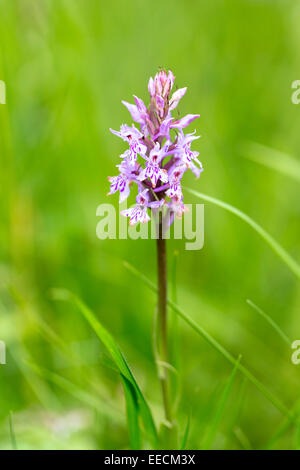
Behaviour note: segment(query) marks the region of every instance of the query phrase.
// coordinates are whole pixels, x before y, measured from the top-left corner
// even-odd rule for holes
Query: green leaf
[[[298,400],[293,408],[293,413],[296,418],[294,419],[292,423],[290,419],[285,418],[282,423],[274,434],[268,442],[264,448],[268,450],[272,449],[281,437],[289,430],[291,426],[295,422],[297,426],[299,424],[300,406],[300,400]]]
[[[268,322],[279,335],[288,346],[291,347],[292,342],[284,332],[274,320],[267,314],[249,299],[247,299],[246,302],[258,313]]]
[[[14,429],[13,419],[13,415],[12,411],[10,411],[9,416],[9,422],[10,436],[13,450],[17,450],[17,444]]]
[[[232,372],[228,380],[221,396],[220,402],[219,402],[214,416],[211,425],[211,427],[205,439],[203,446],[204,449],[210,449],[217,431],[218,426],[220,422],[227,402],[231,391],[232,387],[240,362],[241,356],[239,356],[234,367]]]
[[[203,200],[205,200],[214,204],[234,214],[238,217],[246,222],[250,226],[262,237],[278,256],[288,267],[294,274],[300,280],[300,266],[280,244],[264,229],[257,223],[247,215],[238,209],[233,206],[215,198],[208,196],[207,195],[188,188],[185,188],[188,192]]]
[[[117,423],[122,419],[123,415],[118,410],[114,408],[103,399],[96,398],[93,394],[86,391],[77,386],[75,383],[58,374],[41,367],[36,364],[27,361],[27,367],[29,367],[37,374],[41,377],[49,381],[64,391],[72,396],[77,400],[93,408],[101,415]]]
[[[246,154],[246,157],[255,162],[270,168],[295,180],[298,182],[300,181],[300,164],[298,160],[294,158],[289,155],[279,151],[263,145],[253,142],[246,142],[242,148],[242,152]]]
[[[184,450],[186,448],[187,442],[188,437],[190,428],[190,415],[188,415],[187,421],[184,433],[181,444],[180,445],[179,450]]]
[[[190,317],[176,304],[168,299],[168,305],[195,331],[200,335],[217,351],[230,363],[235,366],[237,360],[216,340],[203,328],[200,326]],[[289,420],[294,421],[295,417],[276,396],[265,387],[247,368],[240,364],[238,364],[237,368],[272,404],[289,418]],[[124,263],[125,267],[137,277],[143,281],[152,290],[156,292],[157,288],[155,284],[131,265],[125,261]]]
[[[121,374],[121,377],[124,389],[126,403],[127,417],[130,435],[131,448],[134,450],[140,450],[140,432],[138,420],[138,416],[139,412],[138,407],[138,403],[135,391],[132,386],[131,382],[129,381]]]
[[[152,415],[149,407],[123,355],[112,336],[104,327],[89,308],[76,296],[67,290],[59,289],[53,289],[53,297],[60,300],[67,300],[72,302],[78,309],[88,322],[109,352],[121,375],[123,386],[125,378],[131,385],[130,389],[127,382],[124,389],[127,406],[128,423],[132,442],[136,445],[138,440],[136,427],[137,421],[133,404],[136,401],[139,413],[143,421],[145,430],[152,444],[156,449],[158,446],[158,440],[157,433]],[[129,402],[129,394],[132,395]],[[133,396],[133,390],[135,393]]]

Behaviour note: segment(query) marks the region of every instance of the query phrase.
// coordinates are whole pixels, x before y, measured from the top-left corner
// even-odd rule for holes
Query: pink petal
[[[170,86],[170,90],[172,89],[175,79],[175,77],[171,71],[169,71],[168,74],[168,78]]]
[[[121,131],[116,131],[110,128],[109,127],[110,132],[119,137],[123,138],[120,132]]]
[[[133,95],[139,112],[142,113],[146,113],[147,111],[147,109],[144,103],[141,99],[134,95]]]
[[[127,217],[131,217],[135,208],[129,208],[131,209],[124,210],[120,212],[121,215]]]
[[[179,89],[175,92],[174,92],[172,96],[170,101],[170,105],[169,109],[172,110],[176,108],[178,104],[181,99],[185,94],[187,90],[187,87]]]
[[[184,128],[186,127],[197,118],[201,116],[199,114],[195,115],[192,114],[188,114],[178,121],[176,121],[169,127],[174,128]]]
[[[148,90],[151,97],[155,95],[155,83],[152,77],[150,77],[148,84]]]
[[[140,123],[143,122],[143,119],[142,119],[139,111],[136,105],[131,104],[125,101],[122,101],[122,104],[127,108],[131,115],[133,120],[136,122]]]
[[[124,188],[122,189],[124,190],[120,190],[119,202],[120,204],[125,200],[127,199],[130,193],[130,188],[128,183],[126,183]]]

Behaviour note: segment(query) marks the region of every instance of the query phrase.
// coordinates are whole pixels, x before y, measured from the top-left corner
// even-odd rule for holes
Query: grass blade
[[[244,432],[241,428],[237,426],[233,429],[233,433],[235,437],[241,446],[243,450],[252,450],[252,446],[248,438]]]
[[[292,271],[296,277],[300,280],[300,266],[280,244],[264,229],[257,223],[247,215],[235,207],[220,200],[207,195],[188,188],[185,188],[188,192],[203,200],[207,201],[216,205],[232,213],[238,217],[243,220],[250,226],[262,237],[278,256],[288,267]]]
[[[231,374],[222,393],[220,401],[217,407],[217,409],[212,421],[211,427],[204,441],[203,449],[210,449],[217,431],[218,426],[220,422],[227,402],[231,391],[232,387],[238,368],[240,362],[241,356],[239,356]]]
[[[168,305],[195,331],[200,335],[217,351],[230,363],[235,366],[237,360],[216,340],[203,328],[200,326],[190,317],[176,304],[168,299]],[[289,420],[294,421],[295,417],[276,396],[265,387],[245,366],[238,364],[237,368],[274,406],[289,418]],[[137,277],[143,281],[152,290],[156,292],[157,288],[155,284],[131,265],[125,261],[124,263],[125,267]]]
[[[291,346],[292,342],[284,332],[274,320],[267,314],[256,305],[251,300],[247,299],[246,302],[264,318],[273,328],[279,335],[283,340],[289,347]]]
[[[129,391],[134,390],[136,396],[132,396],[132,400],[137,400],[139,412],[143,421],[145,430],[148,434],[151,442],[154,447],[158,447],[158,438],[153,418],[149,407],[126,361],[123,355],[112,336],[102,325],[91,310],[77,297],[69,291],[61,289],[53,289],[53,297],[60,300],[67,300],[72,302],[78,309],[94,330],[98,337],[108,350],[121,375],[123,384],[124,384],[124,377],[132,386],[131,390],[127,387],[125,391],[125,397],[128,396]],[[131,425],[136,422],[135,417],[131,416],[128,424]],[[127,410],[133,410],[133,405],[131,401],[130,403],[127,403]],[[132,430],[132,434],[136,434],[136,429]]]
[[[184,433],[181,444],[180,445],[179,450],[185,450],[188,438],[190,427],[190,415],[188,415],[187,422]]]
[[[28,366],[28,363],[33,362],[31,358],[30,352],[19,342],[19,344],[15,343],[15,344],[10,345],[10,353],[17,367],[20,371],[25,379],[28,385],[34,393],[43,407],[47,410],[51,409],[62,410],[62,405],[59,399],[55,395],[52,391],[50,387],[43,381],[40,378],[33,369]]]
[[[255,162],[270,168],[295,180],[298,182],[300,181],[300,165],[299,161],[289,155],[279,151],[263,145],[253,142],[249,142],[244,144],[242,150],[246,157]]]
[[[131,382],[126,379],[122,374],[121,377],[124,389],[126,404],[127,418],[130,436],[131,449],[135,450],[139,450],[141,448],[140,443],[140,431],[138,419],[138,415],[139,413],[138,408],[138,404],[136,395],[135,391],[132,386]]]
[[[37,374],[41,377],[47,380],[58,387],[65,392],[72,396],[77,400],[94,409],[102,416],[107,418],[117,423],[119,423],[123,416],[120,411],[116,409],[111,406],[111,404],[106,404],[105,400],[96,398],[93,394],[86,391],[80,388],[73,382],[58,374],[41,367],[33,363],[28,362],[27,365],[29,367]]]
[[[13,415],[12,411],[10,411],[9,416],[9,423],[10,435],[11,439],[12,447],[13,450],[17,450],[17,444],[14,429],[13,419]]]
[[[265,447],[266,451],[272,449],[281,437],[290,429],[292,422],[286,418],[285,418],[279,428],[271,438],[268,442]],[[300,409],[300,400],[298,400],[293,408],[293,413],[296,417],[295,421],[296,425],[300,422],[296,420],[298,419],[299,421]]]

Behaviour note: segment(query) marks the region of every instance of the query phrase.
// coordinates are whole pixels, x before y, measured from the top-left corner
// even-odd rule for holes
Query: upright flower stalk
[[[157,243],[157,271],[158,293],[158,302],[157,309],[159,322],[160,336],[160,355],[162,363],[162,367],[160,367],[159,377],[161,384],[163,401],[164,407],[165,419],[169,427],[172,424],[172,408],[170,403],[170,399],[168,387],[168,382],[167,371],[165,366],[168,362],[168,339],[167,316],[167,264],[166,241],[163,235],[163,225],[162,220],[159,220]]]
[[[128,198],[133,183],[137,188],[136,204],[131,208],[121,211],[122,215],[129,218],[129,224],[146,223],[150,220],[150,213],[156,217],[157,225],[158,306],[158,311],[160,339],[160,356],[162,365],[160,376],[165,414],[165,418],[169,426],[172,426],[172,409],[168,388],[168,380],[166,366],[168,362],[167,292],[167,264],[166,241],[164,237],[165,227],[171,225],[175,217],[181,218],[186,209],[184,205],[181,181],[185,172],[190,169],[198,179],[203,170],[202,165],[198,158],[199,153],[191,149],[192,142],[200,137],[193,132],[185,134],[183,130],[197,118],[199,114],[189,114],[179,119],[171,115],[186,92],[188,88],[180,88],[171,94],[175,78],[171,71],[160,70],[148,83],[148,89],[150,97],[150,103],[147,107],[140,98],[134,95],[134,104],[123,101],[133,120],[140,126],[122,124],[119,131],[109,130],[127,143],[129,148],[121,155],[121,163],[116,165],[119,171],[117,176],[109,177],[110,185],[109,195],[119,192],[119,199],[120,203]]]

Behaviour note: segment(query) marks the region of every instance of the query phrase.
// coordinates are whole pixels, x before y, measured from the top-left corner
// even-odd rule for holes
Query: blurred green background
[[[52,288],[67,288],[85,301],[112,334],[125,355],[152,410],[158,427],[164,417],[152,349],[152,320],[156,300],[145,284],[131,275],[122,264],[125,259],[152,280],[156,279],[155,242],[150,240],[99,240],[96,236],[96,207],[103,202],[113,202],[118,211],[118,196],[107,199],[108,186],[107,175],[113,175],[125,145],[107,130],[132,121],[121,100],[132,102],[132,93],[147,101],[147,81],[162,66],[175,72],[177,87],[188,86],[188,92],[180,104],[180,114],[200,113],[202,117],[190,126],[203,136],[195,145],[205,169],[199,180],[187,174],[183,184],[232,204],[251,216],[279,241],[296,260],[300,258],[299,215],[299,182],[249,159],[248,141],[259,143],[291,155],[299,165],[299,127],[300,107],[291,103],[291,83],[300,78],[300,2],[289,0],[174,0],[170,1],[32,0],[0,0],[0,79],[7,83],[7,104],[0,106],[0,339],[7,344],[7,364],[0,366],[0,449],[12,448],[14,433],[18,448],[53,449],[125,449],[130,448],[122,384],[102,344],[77,310],[70,303],[53,301],[50,294]],[[293,341],[300,338],[300,282],[250,227],[222,209],[205,203],[205,247],[199,251],[185,251],[183,240],[168,243],[169,268],[177,249],[177,299],[180,306],[235,356],[242,355],[241,360],[288,409],[294,409],[299,396],[300,366],[291,364],[291,349],[259,314],[245,302],[249,298],[271,316]],[[179,373],[182,390],[177,416],[179,436],[183,435],[189,413],[191,417],[187,448],[201,448],[214,423],[232,366],[199,336],[180,321]],[[286,417],[238,372],[210,443],[210,449],[266,448]],[[272,444],[274,448],[300,448],[299,428],[290,424]],[[264,152],[253,146],[251,156],[260,159]],[[185,203],[202,202],[185,192]],[[14,431],[9,430],[11,411]]]

